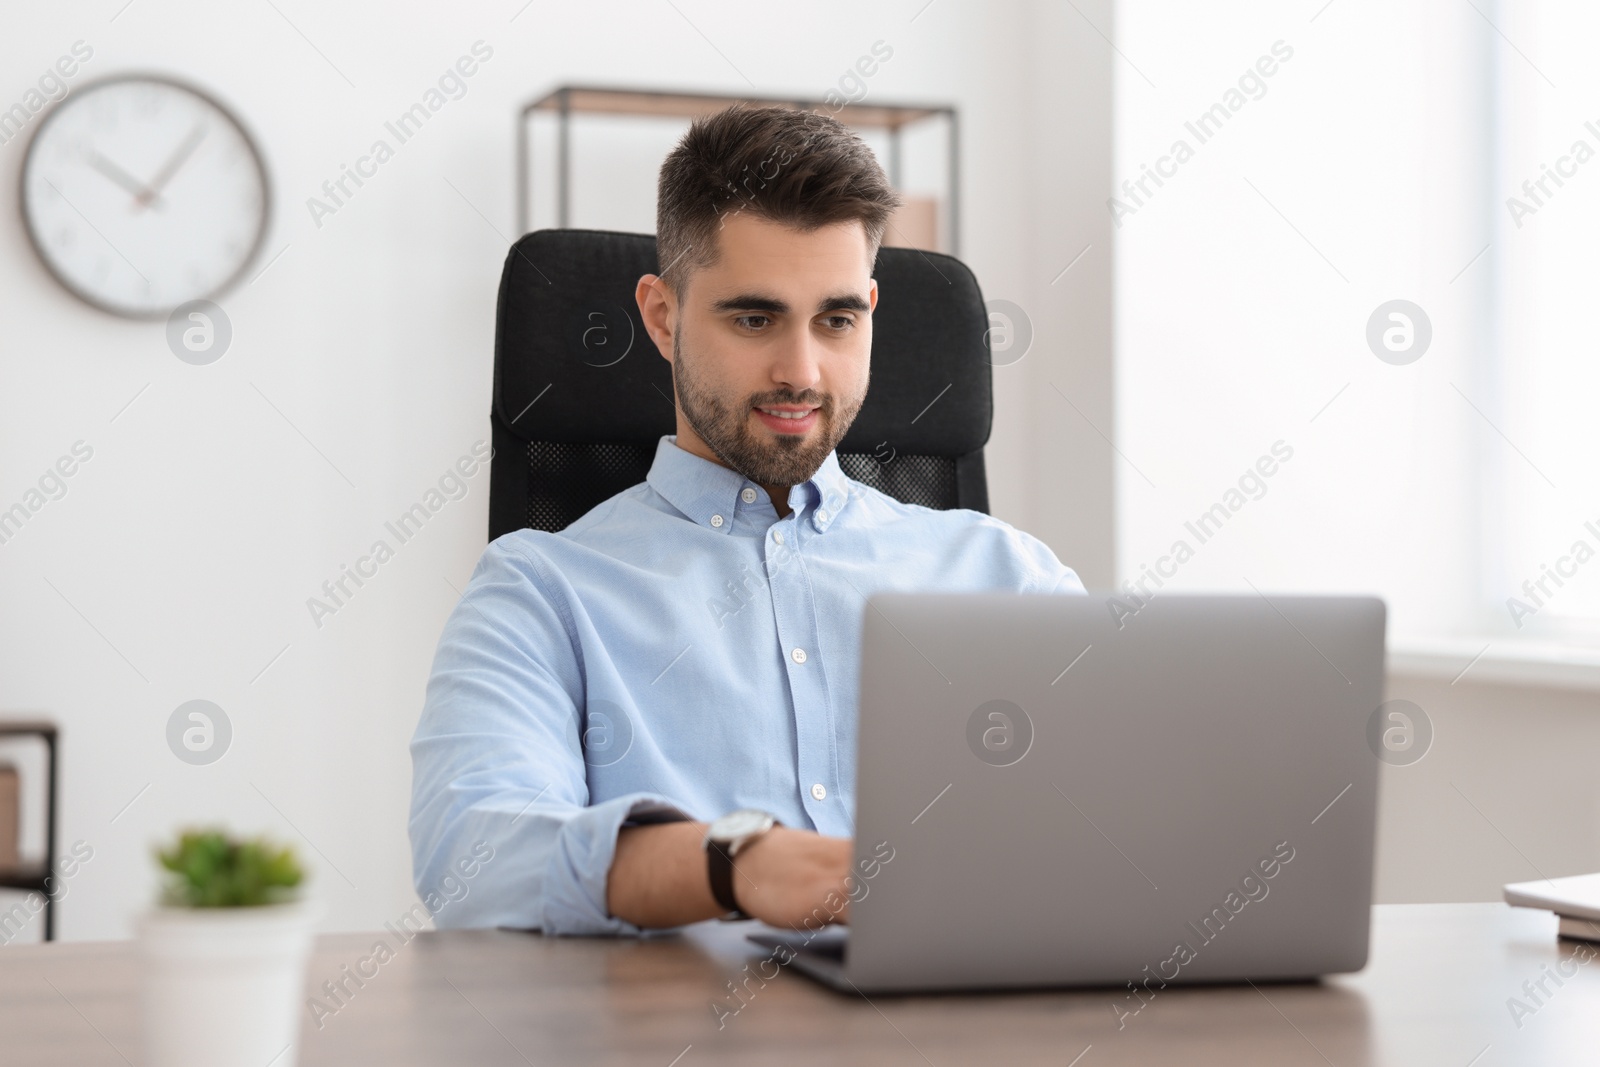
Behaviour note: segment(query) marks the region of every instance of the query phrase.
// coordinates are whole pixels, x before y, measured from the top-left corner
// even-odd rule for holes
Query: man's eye
[[[853,317],[845,315],[834,315],[823,319],[829,328],[837,332],[842,332],[848,329],[854,325],[854,321]]]
[[[759,314],[737,316],[734,321],[739,328],[756,330],[761,328],[771,321],[768,316]]]

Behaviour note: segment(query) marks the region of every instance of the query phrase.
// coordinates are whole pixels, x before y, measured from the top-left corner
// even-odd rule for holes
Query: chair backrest
[[[677,431],[670,367],[643,328],[633,294],[639,276],[658,272],[655,238],[649,235],[587,230],[542,230],[520,237],[507,255],[498,300],[492,421],[494,456],[491,467],[490,540],[523,527],[557,532],[609,497],[644,480],[661,436]],[[987,313],[976,279],[965,265],[949,255],[883,247],[874,269],[879,288],[868,394],[860,413],[836,451],[843,472],[906,503],[988,511],[983,451],[992,423],[992,396]]]

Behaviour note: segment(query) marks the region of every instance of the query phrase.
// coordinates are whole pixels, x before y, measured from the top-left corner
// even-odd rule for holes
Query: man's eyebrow
[[[753,293],[742,293],[716,300],[712,305],[712,311],[719,313],[733,311],[756,311],[777,314],[787,313],[790,309],[786,302],[777,298]]]
[[[817,313],[821,313],[837,310],[851,310],[866,313],[872,310],[871,305],[866,299],[855,293],[842,293],[825,298],[819,302]]]
[[[754,293],[743,293],[720,299],[712,303],[711,310],[715,313],[738,311],[764,312],[776,315],[787,314],[791,309],[787,302],[777,298]],[[871,312],[871,305],[867,300],[855,293],[839,293],[824,298],[819,302],[816,310],[818,314],[838,310],[851,310],[861,312]]]

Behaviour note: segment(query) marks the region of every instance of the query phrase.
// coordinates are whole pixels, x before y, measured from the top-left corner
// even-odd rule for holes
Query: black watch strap
[[[706,850],[710,887],[713,897],[727,912],[740,919],[751,918],[739,906],[735,898],[733,885],[734,871],[732,858],[716,840],[707,839]]]

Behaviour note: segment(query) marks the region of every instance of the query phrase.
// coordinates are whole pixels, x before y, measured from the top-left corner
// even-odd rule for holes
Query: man
[[[733,914],[791,927],[820,915],[847,921],[854,803],[858,651],[865,597],[882,590],[1085,592],[1077,577],[1038,540],[982,513],[907,505],[843,475],[834,452],[866,398],[877,286],[870,272],[897,198],[867,146],[836,121],[812,112],[738,106],[696,122],[660,169],[657,238],[663,274],[639,278],[635,295],[647,332],[673,368],[677,433],[661,438],[647,481],[602,503],[558,534],[524,529],[497,539],[485,551],[441,638],[415,739],[411,830],[416,888],[424,899],[458,883],[456,863],[474,846],[493,854],[435,919],[442,926],[501,925],[564,933],[638,933]]]

